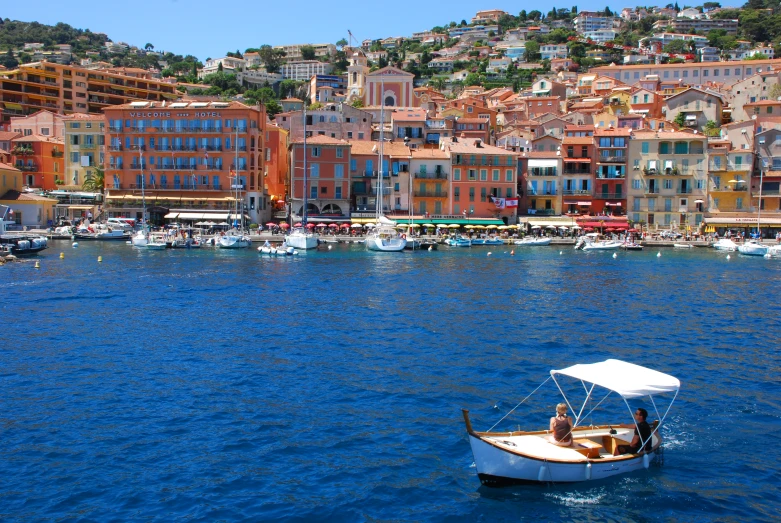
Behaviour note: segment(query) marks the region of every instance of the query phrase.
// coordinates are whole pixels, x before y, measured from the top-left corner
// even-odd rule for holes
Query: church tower
[[[349,65],[347,69],[347,73],[348,79],[347,83],[348,91],[347,101],[350,102],[356,99],[361,99],[365,102],[365,75],[369,72],[368,61],[364,53],[360,48],[350,50],[349,61]]]

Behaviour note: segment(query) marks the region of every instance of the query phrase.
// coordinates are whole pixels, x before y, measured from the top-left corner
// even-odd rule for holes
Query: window
[[[513,178],[513,171],[509,169],[508,168],[505,172],[505,181],[508,182],[512,182]]]
[[[634,163],[633,166],[635,170],[639,170],[640,166],[640,160],[638,159],[634,159]]]
[[[337,148],[336,151],[336,158],[343,158],[343,149],[341,148]]]
[[[475,200],[475,189],[474,187],[470,187],[469,190],[469,200],[470,202],[474,202]]]
[[[319,164],[315,163],[314,163],[310,165],[310,176],[314,178],[319,176]]]
[[[454,201],[456,202],[460,201],[460,187],[454,187],[453,193],[454,195]]]
[[[453,180],[456,181],[460,181],[461,179],[461,169],[459,168],[455,168],[453,174]]]
[[[492,170],[492,181],[497,181],[497,183],[500,179],[500,171],[499,169],[496,169]]]
[[[342,197],[342,187],[341,185],[337,185],[335,188],[335,199],[341,199]]]
[[[486,196],[487,194],[486,189],[487,188],[483,187],[481,189],[481,202],[485,202],[486,200]]]
[[[663,180],[663,188],[666,189],[671,189],[673,188],[673,184],[672,180],[668,179],[664,179],[666,180]]]
[[[736,210],[742,210],[743,208],[743,198],[741,197],[737,197],[736,200],[735,206]]]
[[[641,153],[644,154],[648,154],[649,152],[649,142],[642,142],[641,145]]]
[[[633,211],[640,211],[640,199],[638,198],[634,198],[633,201]]]
[[[316,185],[312,185],[310,188],[310,198],[312,199],[316,199],[318,194],[317,186]]]
[[[344,176],[344,166],[341,164],[336,164],[334,167],[334,177],[337,178],[343,178]]]
[[[314,157],[320,157],[320,155],[321,151],[319,147],[312,147],[311,150],[311,156]]]
[[[487,169],[481,169],[480,172],[480,180],[483,181],[487,181]]]
[[[642,188],[642,184],[641,180],[637,179],[633,179],[635,180],[632,180],[632,185],[633,189],[637,189],[638,190]]]

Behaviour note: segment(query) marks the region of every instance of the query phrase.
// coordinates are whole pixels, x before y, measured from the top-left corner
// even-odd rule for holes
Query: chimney
[[[475,141],[475,147],[478,148],[482,148],[482,145],[480,140],[479,139]]]

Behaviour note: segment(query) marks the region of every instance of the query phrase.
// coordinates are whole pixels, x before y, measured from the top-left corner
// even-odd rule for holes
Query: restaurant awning
[[[705,217],[704,222],[709,225],[725,227],[735,226],[746,227],[756,227],[757,223],[757,217]],[[781,217],[762,217],[760,221],[760,226],[764,226],[781,227]]]
[[[168,213],[162,218],[167,219],[176,219],[179,215],[179,213]]]
[[[90,210],[94,208],[96,206],[82,205],[57,204],[55,207],[62,208],[77,210]]]

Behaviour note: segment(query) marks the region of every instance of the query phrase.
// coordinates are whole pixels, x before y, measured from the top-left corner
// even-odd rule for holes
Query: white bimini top
[[[591,364],[579,364],[563,369],[550,371],[552,377],[563,375],[601,386],[617,393],[627,399],[678,391],[680,387],[680,381],[673,376],[637,365],[614,359],[609,359],[605,361]]]

